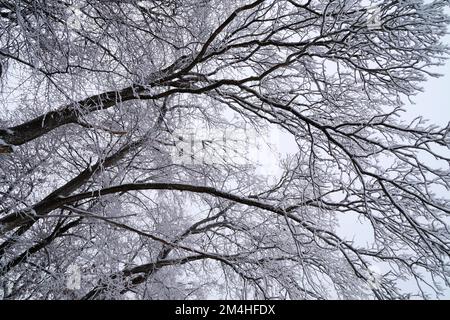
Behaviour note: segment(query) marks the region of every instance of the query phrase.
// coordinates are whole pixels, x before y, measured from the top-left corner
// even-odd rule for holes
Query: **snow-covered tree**
[[[428,124],[420,117],[407,122],[403,116],[405,103],[421,90],[420,86],[445,59],[450,49],[441,43],[449,20],[444,12],[449,0],[399,0],[377,1],[343,0],[144,0],[110,1],[102,0],[0,0],[0,295],[6,299],[103,299],[268,298],[289,299],[366,298],[391,299],[440,296],[450,285],[450,198],[443,195],[450,190],[450,126],[443,128]],[[281,157],[275,179],[268,179],[253,154],[230,142],[234,132],[245,128],[257,143],[267,140],[274,130],[292,138],[296,150]],[[352,239],[343,235],[338,225],[342,217],[354,217],[366,228]],[[201,140],[201,148],[186,148],[192,143],[187,127],[223,134],[223,139]],[[215,155],[213,161],[198,156],[208,148]]]

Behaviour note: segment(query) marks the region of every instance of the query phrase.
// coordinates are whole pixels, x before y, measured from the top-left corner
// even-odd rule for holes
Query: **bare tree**
[[[450,201],[438,195],[450,190],[450,126],[443,128],[428,124],[420,117],[409,123],[402,120],[403,104],[421,90],[420,83],[433,74],[430,67],[442,65],[450,50],[440,42],[450,19],[444,13],[448,0],[359,1],[355,0],[306,1],[298,0],[152,0],[140,1],[0,0],[0,74],[2,103],[0,127],[0,292],[5,299],[102,299],[261,298],[295,299],[360,298],[394,299],[439,297],[450,285]],[[273,127],[294,137],[297,150],[280,161],[281,172],[274,183],[258,172],[257,163],[237,163],[234,156],[222,156],[221,161],[176,162],[174,151],[185,127],[209,128],[216,131],[236,130],[248,126],[262,138]],[[371,230],[366,246],[341,234],[338,227],[340,217],[355,216]],[[81,275],[80,286],[67,285],[74,265]],[[208,141],[214,152],[228,146]],[[405,289],[404,281],[415,282]]]

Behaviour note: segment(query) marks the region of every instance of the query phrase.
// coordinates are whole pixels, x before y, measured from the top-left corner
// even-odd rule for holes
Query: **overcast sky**
[[[416,105],[408,105],[407,111],[409,115],[422,115],[426,118],[429,118],[432,122],[445,126],[450,120],[450,61],[447,61],[446,65],[435,69],[435,71],[445,75],[439,78],[429,78],[428,80],[424,85],[424,92],[420,93],[416,98]],[[450,35],[445,38],[445,43],[450,44]]]

